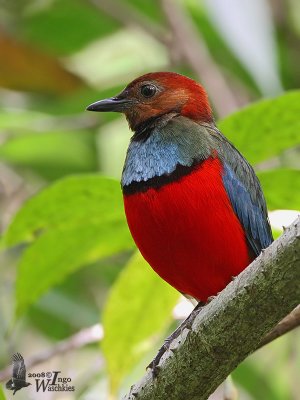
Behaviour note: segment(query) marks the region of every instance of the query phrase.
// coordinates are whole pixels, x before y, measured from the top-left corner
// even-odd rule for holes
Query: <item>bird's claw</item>
[[[213,296],[209,296],[207,299],[206,305],[207,304],[208,304],[214,300],[217,296],[215,295]]]
[[[171,336],[167,338],[155,357],[147,367],[146,369],[151,369],[153,379],[157,378],[160,369],[159,364],[161,359],[165,352],[169,350],[171,341],[173,333]]]
[[[157,366],[155,359],[147,366],[147,369],[151,369],[152,377],[154,379],[156,379],[158,376],[160,368],[158,364]],[[159,359],[158,362],[159,364]]]

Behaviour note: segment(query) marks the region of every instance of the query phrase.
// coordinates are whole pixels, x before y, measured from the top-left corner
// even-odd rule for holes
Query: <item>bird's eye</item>
[[[149,98],[155,95],[157,89],[154,85],[148,84],[147,85],[143,85],[141,88],[141,93],[143,96],[144,97]]]

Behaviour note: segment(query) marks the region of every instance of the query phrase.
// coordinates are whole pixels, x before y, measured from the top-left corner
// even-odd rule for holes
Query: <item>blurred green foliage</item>
[[[0,366],[6,366],[13,351],[20,351],[27,359],[84,328],[100,322],[104,329],[104,338],[100,346],[92,344],[56,358],[55,367],[65,371],[76,364],[75,392],[66,399],[107,398],[110,390],[115,397],[127,390],[133,380],[141,376],[167,331],[175,325],[172,313],[179,294],[156,276],[135,249],[125,221],[119,179],[130,133],[124,121],[116,114],[95,115],[84,111],[86,106],[94,101],[116,94],[132,79],[151,70],[171,70],[184,73],[206,85],[207,74],[214,73],[208,64],[201,74],[183,55],[167,21],[173,13],[158,1],[127,0],[111,2],[107,0],[19,0],[14,2],[3,0],[0,10],[0,172],[1,245],[0,268]],[[222,111],[213,102],[218,126],[256,168],[266,196],[269,210],[300,210],[299,150],[300,134],[299,114],[300,110],[299,31],[295,22],[300,13],[297,3],[291,0],[253,2],[251,6],[261,17],[249,34],[255,42],[254,30],[259,29],[260,35],[253,58],[265,59],[267,71],[253,71],[214,20],[205,1],[177,0],[185,19],[194,25],[194,31],[210,54],[217,69],[232,90],[236,103],[236,112],[221,120]],[[242,399],[300,400],[297,376],[300,372],[299,332],[293,332],[256,353],[237,368],[233,375]],[[267,93],[257,76],[260,72],[274,89]],[[213,99],[219,95],[218,88],[208,85],[208,94]],[[264,3],[273,27],[267,30],[268,20],[259,7]],[[28,398],[26,390],[18,392],[19,398]],[[33,370],[48,369],[49,361]],[[31,398],[38,398],[37,393],[32,389]],[[243,15],[243,5],[235,4]],[[233,12],[222,18],[234,18]],[[273,98],[261,99],[272,94],[277,93]],[[240,36],[237,23],[235,37]],[[243,18],[251,17],[248,9]],[[0,386],[0,399],[5,398]],[[203,51],[200,46],[192,51]]]
[[[277,156],[284,152],[287,149],[295,147],[299,144],[300,121],[295,116],[300,114],[300,90],[293,92],[288,92],[283,95],[273,99],[264,100],[252,105],[229,117],[219,123],[219,127],[228,139],[234,142],[235,146],[242,152],[253,165]]]
[[[5,396],[1,385],[0,386],[0,400],[5,400]]]
[[[68,274],[81,267],[102,258],[133,248],[133,243],[126,225],[120,197],[119,185],[111,179],[85,175],[80,177],[71,177],[63,179],[58,182],[27,202],[19,212],[8,230],[4,240],[9,246],[24,241],[32,242],[23,254],[19,267],[16,284],[16,304],[18,313],[22,312],[44,292],[55,284],[62,281]]]
[[[105,332],[110,332],[105,336],[101,347],[106,357],[108,366],[108,371],[110,376],[112,392],[116,392],[120,385],[124,377],[131,370],[147,351],[151,350],[154,344],[158,344],[156,339],[161,338],[159,334],[167,327],[171,319],[171,313],[180,295],[149,268],[140,254],[136,253],[128,262],[111,291],[107,301],[103,318],[103,324]]]
[[[299,170],[293,169],[278,169],[269,171],[259,172],[258,175],[264,190],[269,210],[287,209],[294,210],[299,210],[300,200],[300,187]]]

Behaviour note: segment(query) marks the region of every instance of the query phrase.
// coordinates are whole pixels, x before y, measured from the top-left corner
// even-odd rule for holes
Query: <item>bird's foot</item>
[[[156,356],[155,357],[147,367],[146,369],[151,369],[153,378],[156,378],[158,375],[160,367],[159,368],[159,363],[164,353],[170,349],[171,342],[178,336],[179,336],[179,332],[177,335],[177,329],[166,339],[165,339],[164,343],[159,350]],[[175,334],[176,332],[176,336]]]
[[[191,330],[192,329],[192,325],[196,316],[201,308],[203,308],[203,303],[199,302],[191,313],[181,324],[164,342],[164,343],[153,360],[152,361],[147,367],[147,370],[149,367],[152,371],[152,375],[155,379],[158,375],[160,367],[159,366],[160,361],[165,352],[169,350],[174,351],[169,347],[171,347],[171,343],[179,336],[182,334],[185,329]]]

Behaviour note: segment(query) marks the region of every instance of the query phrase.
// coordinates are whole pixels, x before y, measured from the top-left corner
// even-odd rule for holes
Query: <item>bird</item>
[[[121,93],[113,97],[98,101],[88,106],[86,110],[100,112],[118,112],[124,114],[133,133],[128,148],[121,179],[126,218],[132,236],[142,255],[158,275],[181,293],[202,305],[225,288],[229,282],[249,265],[273,240],[265,199],[260,183],[251,165],[226,137],[217,128],[205,89],[193,79],[173,72],[152,72],[139,77],[128,84]]]
[[[14,390],[13,394],[14,396],[16,392],[24,387],[31,385],[31,383],[27,382],[26,381],[26,369],[23,357],[20,353],[15,353],[12,358],[13,370],[12,378],[6,383],[6,388],[10,390]]]

